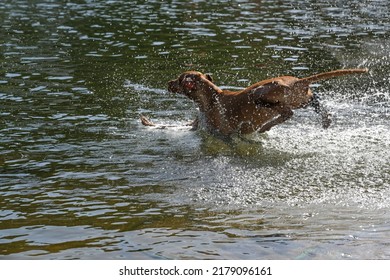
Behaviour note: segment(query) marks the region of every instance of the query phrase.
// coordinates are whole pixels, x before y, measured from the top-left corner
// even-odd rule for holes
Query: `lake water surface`
[[[314,0],[167,1],[5,0],[0,3],[0,250],[0,259],[390,259],[390,115],[389,90],[390,2],[385,0],[318,1]],[[307,76],[319,72],[351,67],[369,67],[370,74],[340,78],[313,86],[333,115],[333,125],[325,131],[311,108],[297,111],[292,119],[262,135],[255,135],[250,143],[238,140],[228,145],[203,133],[191,131],[185,126],[196,114],[195,105],[184,97],[166,92],[166,83],[187,69],[210,73],[222,88],[241,88],[266,78],[283,75]],[[160,129],[143,127],[138,120],[140,114],[148,115],[154,122],[171,127]]]

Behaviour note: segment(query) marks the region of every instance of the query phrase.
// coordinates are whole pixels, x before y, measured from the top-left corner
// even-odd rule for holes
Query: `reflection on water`
[[[0,17],[3,23],[0,32],[0,226],[0,258],[7,259],[339,259],[389,259],[390,157],[388,19],[389,1],[349,1],[347,8],[344,2],[292,1],[147,1],[17,1],[0,2]],[[330,129],[322,130],[319,119],[310,109],[298,111],[291,120],[265,134],[226,143],[200,132],[190,131],[186,125],[195,115],[194,105],[185,98],[166,92],[166,82],[185,70],[194,69],[212,74],[217,84],[225,88],[239,88],[267,77],[288,74],[304,76],[323,71],[357,66],[370,68],[370,75],[336,79],[314,87],[333,114],[334,122]],[[148,115],[166,129],[142,127],[138,120],[139,113]]]

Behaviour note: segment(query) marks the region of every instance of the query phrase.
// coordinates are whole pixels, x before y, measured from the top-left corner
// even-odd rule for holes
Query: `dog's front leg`
[[[257,131],[261,133],[268,131],[273,127],[284,122],[289,119],[293,116],[293,112],[290,108],[282,106],[273,106],[273,109],[277,111],[279,114],[279,116],[264,124],[264,125]]]
[[[147,118],[145,116],[141,115],[140,114],[140,119],[142,124],[145,126],[155,126],[155,124]]]
[[[197,130],[199,127],[199,117],[196,117],[195,120],[194,120],[191,122],[187,124],[187,126],[191,126],[191,129],[189,130],[193,131]]]

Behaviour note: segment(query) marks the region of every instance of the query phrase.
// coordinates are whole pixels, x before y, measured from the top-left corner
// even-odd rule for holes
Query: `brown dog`
[[[201,113],[200,122],[204,121],[205,127],[210,131],[225,136],[229,136],[235,134],[248,134],[254,132],[264,132],[269,130],[274,126],[288,120],[293,114],[293,110],[312,105],[317,113],[321,114],[323,127],[326,128],[330,125],[330,116],[324,107],[319,103],[318,99],[312,92],[308,86],[312,83],[321,80],[349,74],[364,73],[368,71],[367,69],[344,69],[324,73],[300,79],[292,76],[284,76],[270,79],[259,82],[239,91],[234,91],[222,90],[213,83],[210,76],[194,71],[183,72],[176,80],[169,81],[168,88],[170,92],[183,94],[195,102],[199,107]],[[141,120],[144,125],[155,125],[142,116],[141,116]]]

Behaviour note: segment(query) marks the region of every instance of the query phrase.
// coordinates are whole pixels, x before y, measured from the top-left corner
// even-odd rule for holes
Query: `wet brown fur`
[[[218,132],[223,135],[228,136],[236,133],[241,134],[248,134],[254,132],[266,132],[274,126],[282,123],[289,119],[293,114],[293,110],[303,108],[309,105],[313,105],[317,112],[321,114],[324,128],[328,127],[330,123],[329,115],[315,97],[309,87],[310,84],[317,81],[345,75],[363,73],[367,72],[367,69],[343,69],[319,74],[304,78],[298,78],[291,76],[285,76],[264,80],[254,84],[240,91],[235,91],[223,90],[214,84],[210,76],[196,71],[187,71],[180,75],[177,79],[173,80],[168,83],[168,89],[170,92],[183,94],[195,102],[203,116],[206,126],[209,130]],[[146,119],[142,119],[143,125],[155,125]]]

